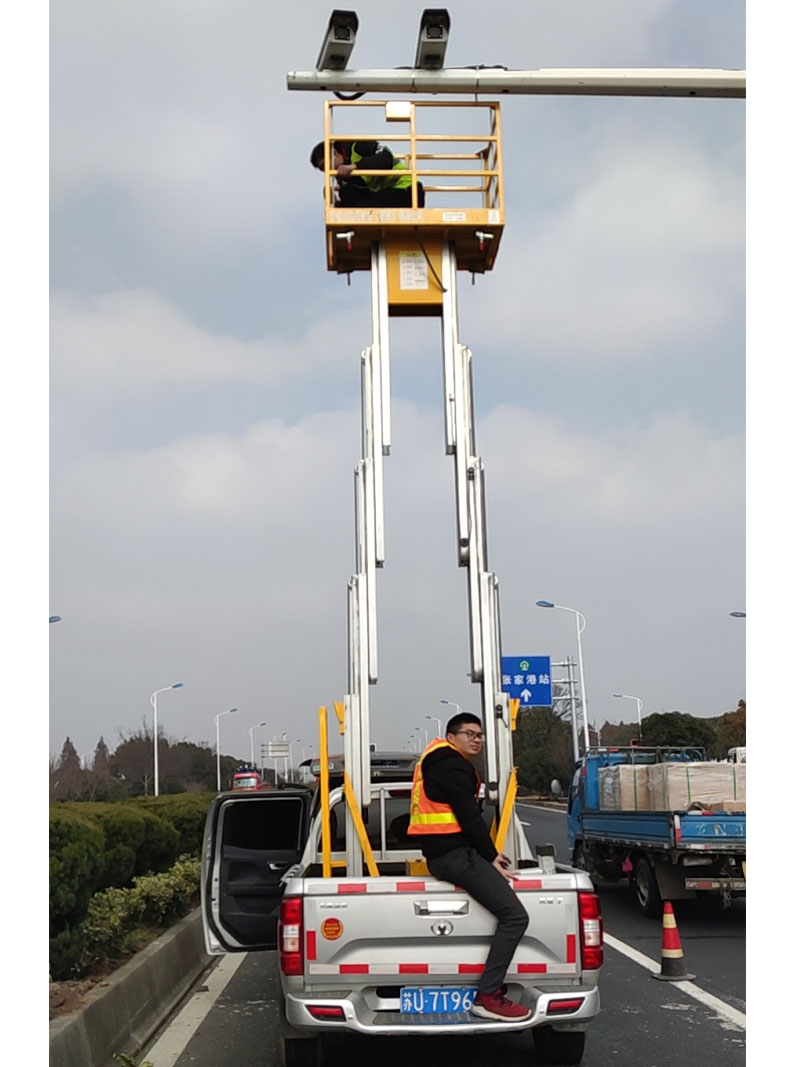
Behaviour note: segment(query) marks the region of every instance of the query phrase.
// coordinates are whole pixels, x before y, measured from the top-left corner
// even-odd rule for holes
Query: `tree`
[[[556,713],[550,708],[531,708],[520,712],[514,737],[514,753],[521,787],[535,791],[550,792],[550,783],[554,777],[565,783],[570,781],[573,761],[571,727]]]
[[[81,767],[80,758],[70,738],[66,737],[59,758],[51,768],[50,787],[51,798],[55,800],[76,800],[81,798],[85,786],[84,773]]]
[[[741,747],[746,745],[746,700],[740,699],[736,711],[724,714],[720,718],[717,733],[717,750],[716,755],[720,758],[725,758],[729,749],[733,747]]]
[[[708,754],[714,749],[716,741],[716,728],[712,721],[674,711],[666,713],[656,713],[646,716],[642,721],[642,734],[643,744],[652,746],[703,747]]]

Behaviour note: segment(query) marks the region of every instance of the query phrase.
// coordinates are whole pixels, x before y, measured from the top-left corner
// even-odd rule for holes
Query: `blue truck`
[[[568,844],[573,865],[588,872],[594,883],[615,882],[628,877],[636,907],[647,917],[661,917],[664,901],[696,897],[698,893],[717,893],[727,907],[734,897],[745,894],[746,860],[746,816],[744,810],[727,810],[745,805],[691,803],[683,805],[684,810],[636,810],[628,796],[618,810],[604,810],[600,790],[609,777],[604,768],[622,767],[646,768],[659,763],[688,764],[706,761],[703,749],[634,746],[590,749],[576,763],[568,797],[567,822]]]

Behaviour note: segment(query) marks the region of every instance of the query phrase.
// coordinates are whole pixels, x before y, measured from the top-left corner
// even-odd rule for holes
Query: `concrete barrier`
[[[50,1067],[116,1067],[113,1057],[117,1052],[137,1057],[162,1023],[213,960],[204,950],[200,909],[196,909],[110,976],[107,982],[89,992],[83,1008],[50,1021]]]

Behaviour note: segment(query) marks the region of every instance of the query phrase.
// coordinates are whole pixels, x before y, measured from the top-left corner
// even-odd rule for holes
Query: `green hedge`
[[[124,890],[137,878],[171,870],[178,855],[199,856],[206,813],[213,794],[179,794],[155,798],[140,798],[113,803],[71,802],[50,804],[50,955],[52,977],[71,972],[90,949],[86,941],[85,919],[94,894],[110,890]]]
[[[119,961],[138,949],[142,929],[167,928],[190,911],[199,898],[200,862],[197,857],[182,856],[168,872],[135,878],[132,887],[127,889],[111,888],[96,894],[90,902],[86,919],[82,925],[81,956],[76,963],[81,972],[106,961]]]

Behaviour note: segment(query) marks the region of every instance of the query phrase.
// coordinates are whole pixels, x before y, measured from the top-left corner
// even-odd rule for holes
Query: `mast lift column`
[[[437,316],[441,318],[444,401],[445,452],[455,458],[457,564],[467,569],[471,679],[481,685],[488,801],[502,806],[511,780],[513,758],[508,696],[501,689],[499,586],[497,576],[488,570],[483,463],[476,449],[470,350],[458,340],[457,271],[484,273],[493,266],[503,227],[502,177],[499,104],[486,102],[346,102],[325,102],[326,160],[331,160],[330,143],[335,140],[375,140],[387,144],[411,173],[413,202],[410,208],[340,208],[333,199],[334,173],[328,168],[325,196],[328,268],[339,273],[371,270],[372,341],[361,353],[362,454],[355,470],[356,568],[348,584],[348,691],[344,703],[346,767],[357,807],[364,809],[370,797],[369,686],[378,683],[376,572],[385,562],[383,457],[390,453],[389,324],[390,316]],[[383,128],[333,133],[334,111],[353,124],[354,108],[381,108],[383,123],[408,123],[408,130],[400,135]],[[444,108],[458,114],[457,134],[423,133],[421,118],[438,117]],[[351,820],[347,820],[346,843],[348,874],[362,875],[362,849]],[[477,118],[489,119],[483,132],[464,131]],[[425,184],[426,208],[417,206],[417,182]],[[503,848],[515,862],[516,843],[510,837]],[[465,194],[473,201],[463,207]],[[441,208],[430,202],[438,196]]]

